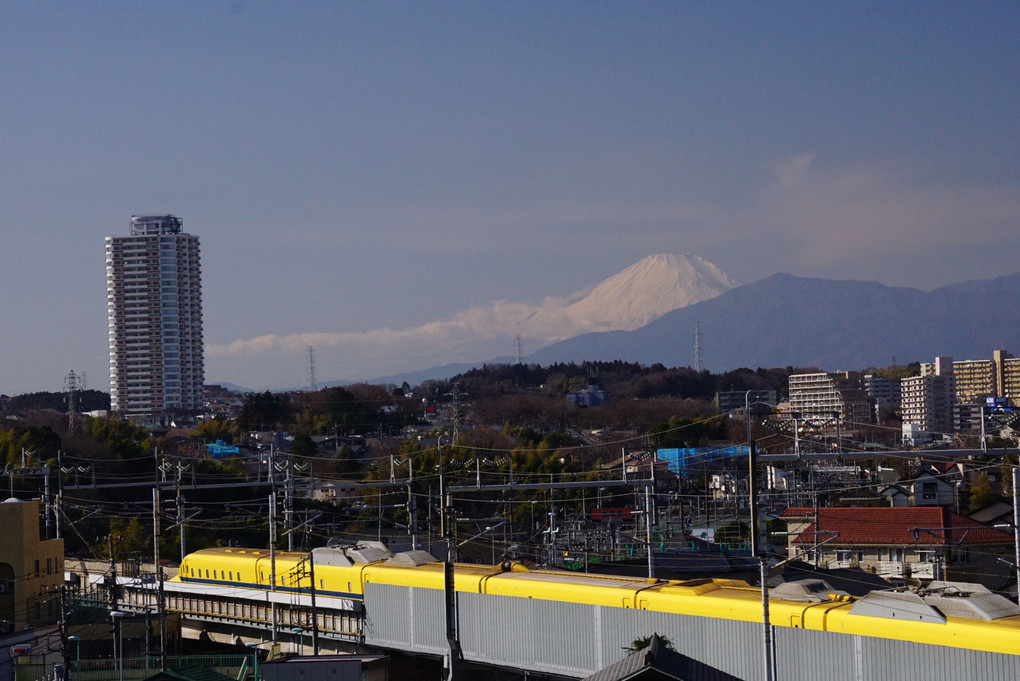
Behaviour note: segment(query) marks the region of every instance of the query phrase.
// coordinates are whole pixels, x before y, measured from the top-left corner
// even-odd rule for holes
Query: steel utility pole
[[[276,542],[276,501],[275,494],[269,495],[270,521],[269,533],[270,567],[270,589],[267,594],[271,601],[272,644],[277,644],[278,629],[276,600],[275,602],[276,578],[275,544]]]
[[[166,670],[167,644],[167,638],[166,633],[167,621],[165,603],[165,596],[162,570],[160,564],[159,537],[160,535],[159,518],[160,502],[159,487],[153,487],[153,529],[154,533],[153,540],[154,555],[153,559],[154,569],[154,577],[157,589],[157,608],[160,625],[160,656],[161,670]]]
[[[757,400],[756,391],[748,390],[745,394],[745,404],[747,431],[749,470],[748,488],[749,494],[749,509],[751,526],[750,531],[751,543],[750,547],[751,555],[757,557],[760,569],[760,582],[762,613],[762,628],[763,660],[766,681],[774,681],[774,674],[772,648],[772,634],[769,611],[769,599],[767,583],[768,566],[767,561],[767,550],[762,550],[758,529],[757,496],[755,472],[756,462],[755,442],[752,437],[750,410],[750,396],[754,392]]]
[[[1017,596],[1018,604],[1020,604],[1020,467],[1014,467],[1012,471],[1013,500],[1014,504],[1014,529],[1015,551],[1015,564],[1017,580],[1017,588],[1018,592]]]

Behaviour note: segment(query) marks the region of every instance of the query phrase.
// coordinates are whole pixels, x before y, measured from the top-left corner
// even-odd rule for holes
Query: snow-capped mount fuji
[[[736,281],[714,264],[697,255],[687,253],[682,255],[663,254],[650,255],[598,284],[566,307],[566,314],[580,326],[588,326],[593,330],[635,330],[671,311],[711,299],[739,285]]]
[[[583,335],[604,332],[627,332],[637,330],[676,310],[707,301],[736,288],[737,283],[718,267],[697,255],[659,254],[648,256],[620,272],[577,293],[565,297],[549,296],[537,304],[502,300],[475,306],[420,326],[394,330],[387,328],[355,333],[336,331],[309,332],[279,336],[272,334],[206,347],[206,359],[220,371],[230,363],[251,379],[262,366],[271,366],[273,362],[245,360],[250,357],[258,358],[272,352],[293,353],[302,352],[314,345],[321,360],[331,359],[341,372],[362,377],[387,373],[386,382],[402,382],[394,379],[414,373],[419,381],[425,378],[444,378],[475,362],[506,361],[519,335],[530,354],[555,343]],[[351,380],[333,380],[334,385]]]

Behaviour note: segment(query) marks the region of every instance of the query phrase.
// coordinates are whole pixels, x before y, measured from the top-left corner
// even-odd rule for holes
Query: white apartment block
[[[937,357],[934,363],[922,365],[922,375],[901,379],[901,412],[905,433],[909,424],[916,426],[915,430],[931,434],[935,433],[946,434],[953,432],[953,406],[955,402],[954,365],[951,357]]]
[[[171,215],[132,216],[129,236],[106,238],[107,295],[111,394],[111,411],[125,416],[166,413],[201,409],[203,399],[204,365],[199,238],[184,232],[181,219]]]
[[[867,396],[862,388],[858,375],[854,372],[822,373],[818,373],[790,375],[788,383],[791,412],[799,413],[805,419],[832,419],[837,414],[842,424],[848,428],[853,428],[855,424],[870,423],[872,410]]]

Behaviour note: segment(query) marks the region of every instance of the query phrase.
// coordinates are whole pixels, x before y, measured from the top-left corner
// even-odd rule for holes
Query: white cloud
[[[799,179],[810,169],[814,162],[814,155],[806,153],[782,159],[775,162],[772,167],[772,172],[777,178],[781,186],[785,188],[793,187],[797,184]]]

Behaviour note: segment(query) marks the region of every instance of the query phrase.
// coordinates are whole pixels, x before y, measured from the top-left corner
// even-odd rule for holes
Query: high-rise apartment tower
[[[112,411],[127,416],[196,410],[202,407],[204,373],[199,236],[184,233],[182,219],[172,215],[145,215],[131,217],[129,237],[106,237],[106,269]]]

